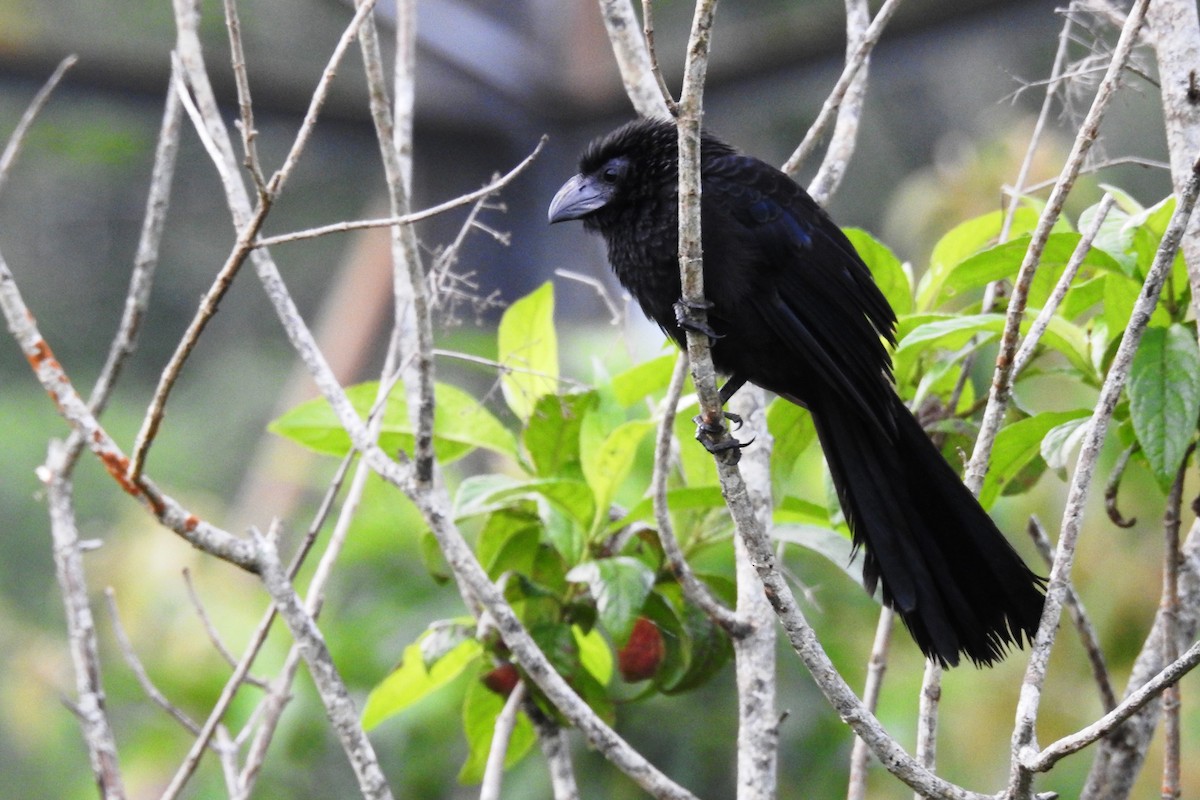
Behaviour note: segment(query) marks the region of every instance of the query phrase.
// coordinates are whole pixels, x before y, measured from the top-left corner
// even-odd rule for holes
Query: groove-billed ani
[[[809,408],[856,546],[865,546],[864,579],[869,592],[881,583],[883,600],[897,610],[923,653],[945,665],[957,664],[961,652],[980,665],[1002,659],[1007,646],[1034,636],[1043,606],[1042,582],[1021,560],[894,392],[887,342],[894,344],[895,315],[848,239],[807,193],[782,172],[705,134],[701,144],[703,265],[713,361],[728,378],[722,400],[748,381]],[[642,120],[624,126],[591,144],[581,158],[579,172],[561,188],[548,209],[550,223],[581,218],[586,229],[603,235],[613,270],[647,315],[682,347],[686,340],[675,311],[681,292],[677,250],[677,134],[673,122]]]

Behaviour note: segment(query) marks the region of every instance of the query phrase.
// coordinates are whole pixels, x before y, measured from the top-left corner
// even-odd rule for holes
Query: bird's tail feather
[[[891,441],[881,441],[879,427],[865,424],[857,410],[833,399],[806,396],[837,491],[857,545],[865,548],[863,575],[869,592],[879,583],[884,602],[896,609],[923,653],[945,665],[957,665],[961,652],[980,666],[1000,660],[1010,645],[1022,646],[1024,638],[1032,639],[1041,618],[1044,581],[1030,571],[897,396],[884,426],[892,429]]]

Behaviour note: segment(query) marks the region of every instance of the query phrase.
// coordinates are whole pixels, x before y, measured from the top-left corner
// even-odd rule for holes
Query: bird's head
[[[577,219],[596,225],[649,195],[674,190],[677,172],[677,135],[674,123],[664,119],[641,119],[627,124],[591,143],[580,159],[579,172],[561,187],[550,204],[548,215],[550,223]]]

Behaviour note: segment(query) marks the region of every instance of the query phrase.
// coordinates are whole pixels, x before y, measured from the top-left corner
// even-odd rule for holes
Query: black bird
[[[729,379],[720,393],[723,401],[748,381],[809,409],[856,546],[865,548],[863,575],[868,592],[881,585],[883,601],[897,610],[923,654],[945,666],[958,664],[960,652],[980,666],[1002,659],[1008,646],[1033,638],[1041,617],[1044,581],[1029,570],[894,392],[888,343],[894,345],[895,315],[850,241],[804,189],[779,170],[704,133],[701,142],[701,218],[705,292],[714,364]],[[687,339],[676,310],[681,294],[677,249],[677,134],[673,121],[639,119],[593,142],[580,159],[579,173],[564,184],[549,206],[549,222],[582,219],[585,229],[602,234],[614,272],[651,319],[682,347]]]

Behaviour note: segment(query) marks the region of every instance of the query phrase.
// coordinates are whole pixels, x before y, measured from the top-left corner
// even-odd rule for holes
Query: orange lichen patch
[[[106,450],[98,450],[97,454],[108,472],[127,493],[135,497],[142,497],[143,493],[139,487],[128,479],[127,475],[129,460],[121,454]]]
[[[31,365],[35,371],[39,370],[41,366],[46,365],[50,366],[55,369],[61,369],[59,362],[57,362],[51,349],[47,342],[43,339],[38,339],[34,344],[32,348],[32,352],[27,353],[27,358]]]
[[[195,515],[189,514],[184,521],[183,528],[188,532],[193,532],[198,527],[200,520]]]

